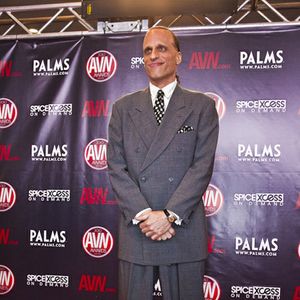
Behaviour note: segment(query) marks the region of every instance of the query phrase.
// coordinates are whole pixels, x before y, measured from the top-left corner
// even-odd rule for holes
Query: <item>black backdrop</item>
[[[107,127],[113,102],[123,94],[145,87],[148,81],[144,74],[141,48],[143,33],[62,38],[0,41],[0,295],[7,299],[117,299],[117,241],[116,236],[118,208],[108,180],[106,166]],[[204,198],[209,228],[209,255],[204,286],[206,299],[271,299],[300,300],[299,263],[300,162],[299,149],[300,109],[299,64],[300,30],[292,27],[287,30],[280,29],[244,31],[238,30],[222,32],[218,31],[186,30],[177,32],[183,53],[183,62],[179,69],[182,86],[208,93],[216,102],[220,119],[220,135],[213,178]],[[158,299],[161,295],[160,284],[157,280],[153,293]]]

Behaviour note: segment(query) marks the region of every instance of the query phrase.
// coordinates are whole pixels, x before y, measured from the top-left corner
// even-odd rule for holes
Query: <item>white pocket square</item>
[[[191,131],[195,130],[194,129],[193,127],[188,125],[185,125],[181,127],[177,132],[178,133],[185,133]]]

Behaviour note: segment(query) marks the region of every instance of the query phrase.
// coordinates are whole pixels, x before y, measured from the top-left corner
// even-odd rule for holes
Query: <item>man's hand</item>
[[[165,233],[159,237],[154,239],[154,240],[158,240],[158,241],[170,239],[175,235],[175,229],[172,227],[171,227],[168,232]],[[152,239],[154,238],[153,236]]]
[[[145,235],[153,240],[164,240],[172,238],[175,234],[175,230],[171,227],[171,224],[166,217],[163,211],[147,211],[140,216],[136,218],[138,220],[142,222],[139,225],[139,226],[141,230]]]

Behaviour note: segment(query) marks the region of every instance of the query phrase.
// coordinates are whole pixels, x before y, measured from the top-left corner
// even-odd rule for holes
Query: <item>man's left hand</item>
[[[168,232],[171,227],[171,224],[166,217],[163,211],[159,210],[161,211],[152,211],[146,212],[136,219],[142,222],[138,225],[143,233],[148,237],[154,240],[158,239],[166,233]]]

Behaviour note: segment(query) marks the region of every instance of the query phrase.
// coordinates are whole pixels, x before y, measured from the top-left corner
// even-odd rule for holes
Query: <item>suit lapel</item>
[[[141,170],[142,171],[150,165],[166,148],[175,136],[177,132],[192,111],[192,108],[186,106],[183,95],[182,89],[177,85],[171,98],[168,106],[162,121],[161,125],[157,128],[155,117],[153,117],[157,129],[153,140],[153,130],[151,133],[151,138],[152,142],[143,164]],[[145,132],[146,136],[150,133]],[[146,138],[149,143],[148,137]],[[151,116],[154,116],[153,112]]]
[[[138,98],[135,105],[129,113],[132,120],[137,130],[147,149],[149,149],[154,138],[158,128],[155,117],[153,112],[153,108],[151,100],[151,97],[149,89],[145,89],[142,93]]]

